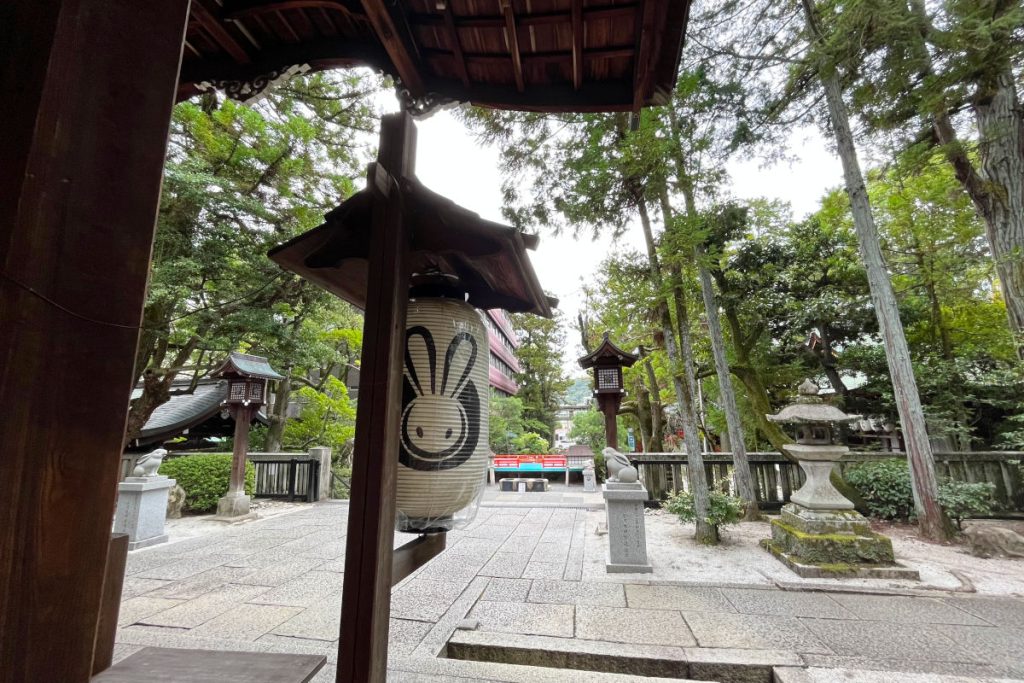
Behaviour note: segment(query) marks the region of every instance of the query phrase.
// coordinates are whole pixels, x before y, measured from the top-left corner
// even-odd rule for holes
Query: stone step
[[[1019,683],[1020,679],[938,674],[934,673],[911,673],[903,671],[884,671],[857,669],[822,667],[796,668],[788,667],[780,667],[775,670],[774,683],[984,683]]]
[[[479,661],[594,672],[617,673],[648,677],[658,677],[675,681],[687,680],[718,681],[722,683],[773,683],[773,668],[785,666],[801,666],[804,662],[796,653],[767,650],[750,650],[629,644],[601,641],[480,631],[456,631],[447,644],[446,655],[450,659]]]

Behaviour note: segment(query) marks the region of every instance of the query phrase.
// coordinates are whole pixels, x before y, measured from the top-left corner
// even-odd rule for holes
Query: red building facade
[[[518,346],[518,341],[505,311],[498,309],[479,311],[488,331],[489,347],[489,383],[493,393],[502,396],[512,396],[517,394],[519,388],[514,376],[522,370],[514,353]]]

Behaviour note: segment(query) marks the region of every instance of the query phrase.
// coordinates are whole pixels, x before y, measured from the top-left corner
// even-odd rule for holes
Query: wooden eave
[[[190,96],[214,83],[256,81],[294,65],[308,65],[312,71],[365,65],[397,78],[413,98],[431,97],[472,103],[493,108],[548,111],[618,111],[665,103],[674,86],[691,0],[359,0],[193,0],[179,83],[179,100]]]
[[[511,227],[483,219],[476,214],[429,190],[413,177],[401,180],[403,199],[413,235],[409,260],[410,273],[438,273],[456,278],[468,295],[468,302],[478,308],[525,312],[550,317],[558,301],[545,295],[526,252],[538,244],[536,236],[522,233]],[[370,190],[364,190],[355,194],[326,216],[326,223],[270,250],[269,257],[288,271],[295,273],[360,308],[366,307],[370,234],[372,223]]]
[[[601,344],[590,353],[578,359],[578,363],[582,369],[588,369],[600,365],[608,365],[612,364],[624,367],[630,367],[639,359],[638,355],[630,353],[620,348],[610,341],[608,333],[605,333]]]

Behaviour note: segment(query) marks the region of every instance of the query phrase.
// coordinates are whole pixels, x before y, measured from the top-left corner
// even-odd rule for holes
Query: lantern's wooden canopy
[[[380,70],[399,80],[410,101],[463,101],[495,108],[553,111],[616,111],[666,103],[675,82],[691,0],[192,0],[179,86],[179,99],[214,85],[241,99],[258,93],[272,80],[308,68],[313,70],[364,65]]]
[[[522,233],[509,226],[489,221],[428,189],[414,178],[404,178],[400,183],[404,213],[410,223],[411,240],[409,274],[435,274],[457,280],[461,289],[466,291],[470,305],[483,309],[501,308],[511,312],[527,312],[549,317],[558,300],[545,296],[525,250],[537,248],[537,236]],[[328,214],[325,223],[269,251],[270,258],[284,268],[322,287],[360,308],[366,308],[369,245],[372,227],[372,199],[370,190],[366,189],[354,195]],[[375,167],[371,166],[371,180]]]
[[[271,368],[267,358],[238,352],[232,352],[222,365],[210,375],[216,377],[237,377],[270,380],[280,380],[285,378]]]
[[[609,334],[605,331],[601,344],[590,353],[578,359],[578,363],[583,370],[599,366],[609,366],[630,367],[639,359],[638,355],[627,352],[618,347],[610,341]]]

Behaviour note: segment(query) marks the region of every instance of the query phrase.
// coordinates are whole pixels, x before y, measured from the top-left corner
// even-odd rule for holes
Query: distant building
[[[481,317],[488,331],[489,347],[489,383],[493,394],[500,396],[515,396],[519,388],[514,378],[516,373],[521,372],[521,368],[514,354],[519,345],[515,334],[505,312],[499,309],[480,311]]]

